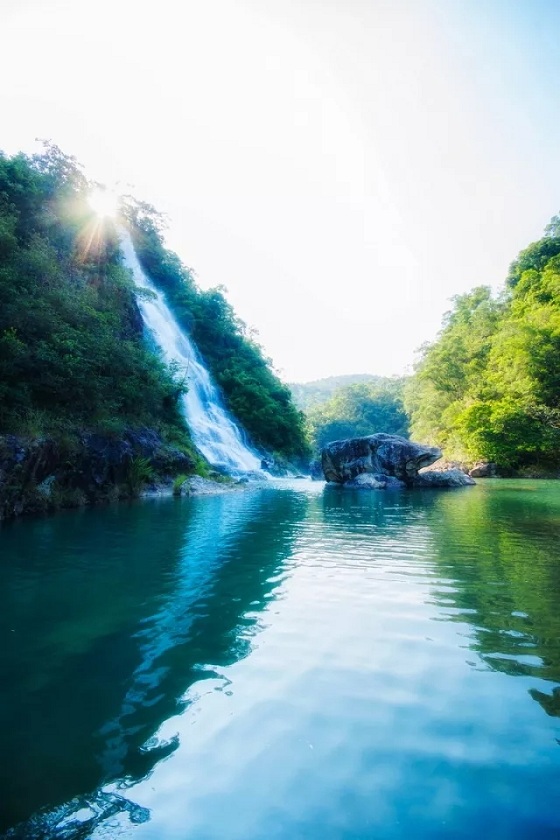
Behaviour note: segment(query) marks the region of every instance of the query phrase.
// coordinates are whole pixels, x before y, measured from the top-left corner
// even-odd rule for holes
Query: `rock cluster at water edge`
[[[400,436],[380,433],[367,436],[331,442],[322,451],[321,463],[324,476],[327,481],[350,488],[365,489],[396,489],[408,487],[456,487],[476,483],[471,478],[459,470],[419,472],[441,458],[442,454],[439,448],[410,441]]]

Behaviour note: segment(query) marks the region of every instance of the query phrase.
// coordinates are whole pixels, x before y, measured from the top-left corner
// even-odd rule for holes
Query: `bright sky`
[[[558,0],[195,0],[95,0],[3,0],[0,10],[0,146],[5,152],[32,151],[35,137],[48,138],[84,163],[86,174],[110,185],[116,181],[169,215],[168,243],[195,272],[202,288],[223,284],[239,316],[259,332],[259,340],[284,380],[303,381],[333,374],[367,372],[390,375],[410,370],[416,347],[434,338],[451,297],[481,283],[499,286],[515,253],[540,236],[549,218],[560,210],[560,7]]]

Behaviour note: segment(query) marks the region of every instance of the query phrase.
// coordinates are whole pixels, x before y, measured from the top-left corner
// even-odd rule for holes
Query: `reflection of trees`
[[[482,484],[474,490],[439,492],[431,490],[396,493],[353,491],[328,486],[324,492],[325,526],[352,539],[360,532],[360,522],[369,534],[372,527],[383,542],[394,539],[398,543],[413,538],[416,529],[422,529],[434,547],[434,556],[440,572],[441,590],[435,592],[435,600],[444,610],[448,621],[467,622],[474,627],[475,636],[470,645],[490,668],[512,675],[534,676],[540,680],[560,682],[560,613],[557,608],[560,589],[560,501],[557,484],[495,481]],[[560,687],[550,693],[531,688],[531,695],[549,715],[560,716]]]
[[[559,550],[560,500],[556,502],[557,485],[538,484],[535,491],[519,491],[523,483],[496,482],[475,488],[445,492],[362,493],[329,488],[310,503],[303,494],[257,491],[207,499],[146,504],[65,515],[16,525],[3,532],[3,556],[12,558],[0,566],[0,631],[7,642],[0,651],[6,685],[19,686],[17,695],[0,697],[0,722],[4,744],[1,777],[3,827],[25,819],[43,805],[59,806],[13,837],[84,839],[110,815],[127,812],[132,822],[148,819],[148,812],[126,799],[126,791],[108,792],[102,787],[121,778],[133,783],[147,775],[160,759],[176,749],[177,741],[157,742],[153,738],[163,723],[178,712],[191,685],[248,654],[277,583],[272,579],[291,552],[303,520],[335,555],[345,542],[352,563],[351,541],[368,534],[390,554],[393,540],[401,545],[418,537],[432,547],[441,589],[433,594],[441,614],[474,627],[470,643],[488,667],[507,673],[534,676],[531,695],[549,715],[560,715],[560,688],[547,692],[541,681],[560,682]],[[82,808],[90,813],[79,828],[67,823],[62,834],[55,826]],[[21,585],[10,585],[15,573]]]
[[[548,715],[555,717],[560,717],[560,686],[553,688],[551,695],[542,692],[535,689],[530,689],[529,693],[543,708]]]
[[[471,645],[490,668],[512,675],[527,675],[554,682],[560,682],[560,613],[558,609],[558,594],[560,590],[560,502],[557,485],[546,482],[535,484],[498,481],[479,486],[476,491],[453,494],[438,494],[436,504],[428,514],[434,537],[437,561],[442,572],[451,579],[454,592],[435,593],[439,603],[448,605],[450,597],[458,611],[448,619],[468,622],[475,628],[475,639]],[[550,695],[534,689],[530,693],[550,715],[560,716],[558,688]]]
[[[292,524],[304,516],[305,497],[267,491],[255,491],[205,499],[148,504],[56,517],[19,532],[24,539],[21,563],[37,554],[36,568],[2,615],[7,627],[18,623],[29,634],[7,659],[9,682],[22,688],[10,706],[6,697],[0,712],[5,733],[10,720],[22,720],[22,725],[8,731],[0,780],[5,804],[0,830],[26,818],[42,806],[67,802],[37,822],[30,821],[23,837],[45,836],[45,820],[51,824],[48,836],[58,837],[54,824],[81,807],[89,807],[93,814],[75,835],[65,828],[64,838],[87,836],[97,823],[117,808],[143,819],[132,802],[104,794],[98,789],[116,779],[139,780],[178,745],[174,742],[150,746],[150,740],[165,720],[177,713],[190,686],[204,675],[201,666],[227,666],[247,654],[261,614],[276,584],[269,580],[291,550]],[[67,557],[52,568],[52,550]],[[38,554],[40,542],[49,544],[43,556]],[[52,622],[53,610],[61,619]],[[9,576],[3,591],[9,591]]]

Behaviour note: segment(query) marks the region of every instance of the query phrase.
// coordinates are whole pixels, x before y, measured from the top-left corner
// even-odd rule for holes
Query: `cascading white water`
[[[125,231],[120,231],[121,248],[126,266],[131,269],[136,286],[149,289],[155,296],[151,299],[138,298],[138,303],[143,319],[155,342],[162,349],[167,362],[175,361],[186,372],[188,391],[183,398],[184,411],[195,445],[212,465],[225,468],[230,473],[250,472],[260,470],[260,459],[248,447],[243,440],[242,433],[224,407],[219,394],[189,337],[184,333],[165,301],[163,294],[158,291],[142,269],[129,234]]]

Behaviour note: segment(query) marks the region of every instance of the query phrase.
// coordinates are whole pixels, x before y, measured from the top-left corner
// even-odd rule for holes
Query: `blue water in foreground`
[[[361,838],[549,838],[560,837],[560,483],[488,481],[458,491],[352,492],[296,480],[211,498],[153,500],[14,523],[0,531],[0,835],[10,838],[128,838],[154,840],[354,840]]]

